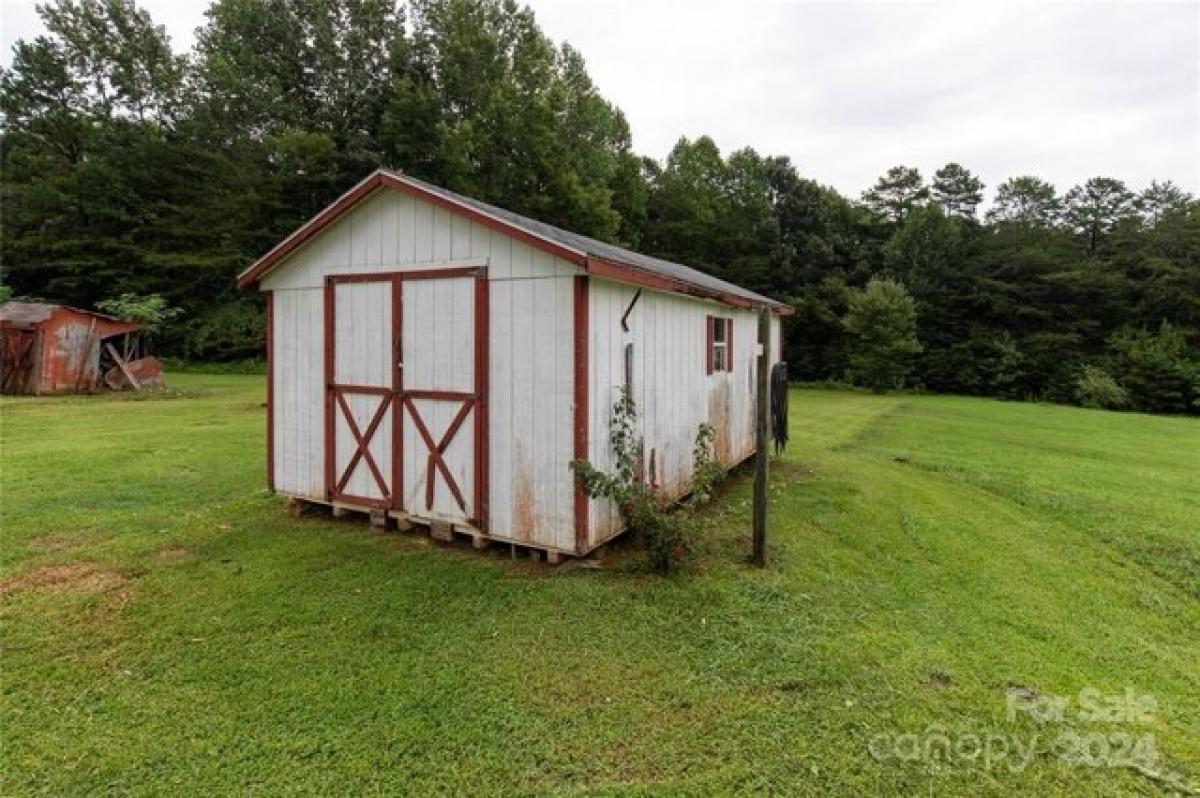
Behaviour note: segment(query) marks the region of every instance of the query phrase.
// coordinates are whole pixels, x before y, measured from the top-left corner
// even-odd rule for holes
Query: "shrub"
[[[614,457],[615,472],[607,475],[584,460],[573,461],[570,466],[585,493],[592,498],[609,498],[617,504],[629,529],[644,545],[649,566],[655,571],[665,574],[673,572],[692,548],[687,530],[679,518],[668,513],[663,500],[644,479],[642,473],[644,444],[637,430],[638,410],[629,388],[623,387],[612,409],[609,444]],[[696,506],[707,502],[716,483],[725,476],[725,471],[713,457],[714,430],[709,424],[700,424],[693,451],[693,472],[689,505]]]
[[[1128,394],[1122,386],[1103,369],[1095,366],[1084,366],[1076,382],[1076,400],[1084,407],[1099,409],[1119,409],[1127,406],[1129,401]]]
[[[171,307],[167,300],[158,294],[141,295],[133,293],[124,293],[117,297],[96,302],[97,309],[126,321],[144,325],[152,331],[158,331],[162,324],[180,315],[183,311],[178,308]]]
[[[1181,330],[1164,321],[1157,333],[1140,330],[1126,330],[1114,335],[1111,341],[1116,376],[1128,393],[1131,405],[1138,410],[1161,413],[1194,413],[1200,410],[1200,361]]]
[[[696,506],[706,503],[711,498],[713,490],[718,483],[724,479],[726,472],[724,468],[714,457],[715,430],[709,423],[701,423],[698,427],[693,449],[693,472],[692,476],[690,504]]]
[[[181,327],[178,331],[182,339],[179,347],[186,358],[193,361],[223,361],[251,359],[261,357],[265,347],[265,315],[258,303],[239,299],[214,306]]]

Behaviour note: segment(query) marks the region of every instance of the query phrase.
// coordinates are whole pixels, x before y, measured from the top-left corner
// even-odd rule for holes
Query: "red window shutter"
[[[733,322],[733,318],[726,318],[726,366],[728,372],[733,372],[734,368]]]
[[[712,375],[714,368],[714,350],[715,328],[715,317],[710,315],[706,317],[706,368],[707,374]]]

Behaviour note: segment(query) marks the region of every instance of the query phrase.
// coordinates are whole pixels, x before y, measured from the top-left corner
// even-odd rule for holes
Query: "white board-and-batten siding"
[[[643,289],[627,318],[628,333],[620,323],[638,289],[634,286],[593,278],[589,293],[590,353],[589,460],[604,472],[615,469],[608,439],[613,405],[625,380],[625,347],[632,343],[632,394],[637,406],[647,472],[653,455],[657,482],[664,496],[673,500],[689,493],[695,440],[700,423],[712,424],[716,433],[715,456],[728,467],[737,464],[754,453],[755,387],[758,314],[682,295]],[[707,373],[707,316],[733,318],[733,371]],[[592,501],[590,505],[589,539],[593,545],[620,532],[620,516],[611,502]],[[779,361],[779,318],[773,315],[771,329],[772,364]]]
[[[573,476],[567,466],[574,457],[574,279],[582,269],[499,231],[409,195],[384,188],[371,195],[296,250],[261,279],[260,288],[273,294],[274,484],[278,493],[316,501],[325,501],[324,288],[329,275],[414,271],[469,266],[486,268],[489,301],[488,468],[488,533],[490,537],[568,552],[576,551]],[[730,466],[753,453],[757,314],[686,295],[644,289],[623,330],[620,321],[637,289],[630,285],[592,277],[588,292],[588,459],[604,471],[613,467],[608,442],[611,408],[624,379],[625,344],[633,343],[633,389],[648,459],[653,451],[658,482],[666,496],[676,498],[688,491],[696,430],[705,421],[717,431],[717,455]],[[404,347],[452,339],[443,325],[471,325],[466,292],[405,282]],[[359,320],[336,313],[340,341],[370,333],[387,342],[390,308],[378,292],[358,309]],[[733,318],[733,372],[706,373],[708,315]],[[593,500],[588,507],[587,549],[620,533],[620,516],[610,502]],[[349,376],[357,376],[355,358],[364,360],[362,376],[380,377],[380,346],[350,346]],[[425,448],[405,422],[404,483],[424,467]],[[353,474],[349,492],[368,497],[380,495],[363,468]],[[371,452],[387,474],[391,460],[385,427],[373,441]],[[453,411],[450,407],[429,410],[434,439],[439,438]],[[345,461],[353,447],[337,415],[339,460]],[[781,358],[780,318],[772,316],[772,363]],[[372,400],[364,397],[354,415],[366,418]],[[471,443],[473,430],[464,428],[455,447]],[[404,505],[409,507],[422,491],[410,487]],[[458,484],[469,491],[472,477],[463,470]],[[468,382],[438,387],[470,390]]]
[[[324,286],[327,275],[486,266],[489,298],[489,536],[574,551],[573,478],[567,467],[573,452],[573,279],[579,268],[500,232],[403,193],[381,189],[315,236],[262,278],[260,289],[273,292],[275,488],[279,493],[324,502]],[[438,325],[469,323],[449,309],[428,314],[426,335],[438,338]],[[424,460],[424,446],[408,447],[409,424],[405,424],[406,453],[419,452],[418,464]]]

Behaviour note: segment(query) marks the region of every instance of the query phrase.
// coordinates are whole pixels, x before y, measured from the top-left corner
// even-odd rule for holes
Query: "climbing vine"
[[[690,500],[690,504],[696,506],[708,503],[716,485],[726,477],[726,471],[716,458],[714,452],[716,433],[712,425],[705,422],[699,424],[693,448],[693,468]]]
[[[609,432],[609,446],[613,456],[613,473],[607,473],[596,468],[587,460],[574,460],[570,465],[578,482],[589,497],[610,499],[616,503],[630,531],[640,539],[645,548],[649,565],[660,573],[672,573],[692,548],[687,529],[679,518],[669,514],[666,502],[642,476],[644,442],[638,430],[638,409],[629,387],[622,387],[613,406]],[[708,502],[714,486],[726,473],[713,457],[714,430],[709,424],[701,424],[698,429],[693,454],[693,472],[689,505],[694,506]]]

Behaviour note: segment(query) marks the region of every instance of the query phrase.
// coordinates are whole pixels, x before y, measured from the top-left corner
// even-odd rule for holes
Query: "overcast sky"
[[[891,164],[918,166],[927,177],[947,160],[959,161],[981,175],[991,187],[1012,174],[1037,174],[1063,190],[1096,174],[1119,177],[1139,189],[1153,178],[1173,180],[1191,192],[1200,192],[1200,2],[1077,3],[955,2],[668,2],[664,0],[533,0],[532,5],[544,30],[557,41],[568,40],[583,53],[600,91],[626,113],[638,152],[662,159],[679,136],[712,135],[724,152],[750,145],[765,154],[789,154],[801,172],[855,197]],[[191,46],[206,3],[175,0],[141,0],[181,50]],[[0,0],[3,47],[42,31],[31,1]]]

